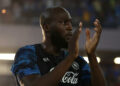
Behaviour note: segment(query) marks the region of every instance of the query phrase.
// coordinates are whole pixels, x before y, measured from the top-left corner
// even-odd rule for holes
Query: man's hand
[[[87,27],[86,32],[86,41],[85,48],[88,55],[91,55],[95,53],[96,48],[99,41],[102,30],[102,28],[98,19],[96,19],[94,23],[95,27],[94,30],[95,32],[92,38],[90,36],[90,31]]]
[[[82,30],[82,22],[79,23],[79,28],[77,29],[76,30],[73,34],[69,42],[68,48],[69,54],[70,55],[75,58],[77,58],[77,57],[79,53],[79,42],[78,44],[79,40],[79,37]]]
[[[99,41],[102,30],[100,23],[98,19],[96,19],[94,23],[95,27],[95,29],[94,27],[95,32],[92,38],[90,36],[90,30],[88,29],[86,29],[86,46],[85,44],[86,51],[88,55],[89,62],[91,73],[91,82],[92,86],[106,86],[106,81],[101,69],[98,63],[96,58],[95,53],[96,48]]]

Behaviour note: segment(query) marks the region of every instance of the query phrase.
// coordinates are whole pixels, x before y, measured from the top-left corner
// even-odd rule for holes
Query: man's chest
[[[80,79],[81,75],[81,66],[78,61],[79,60],[75,60],[72,64],[70,68],[69,68],[67,72],[66,70],[66,72],[63,76],[59,84],[59,86],[80,86],[80,81],[81,83]],[[59,61],[58,61],[54,59],[50,59],[49,57],[45,57],[41,59],[40,58],[38,64],[40,71],[41,75],[43,75],[49,72],[53,71],[56,66],[57,65],[63,60]]]

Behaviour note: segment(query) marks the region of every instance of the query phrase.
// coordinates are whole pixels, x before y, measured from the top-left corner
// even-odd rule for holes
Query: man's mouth
[[[66,36],[66,40],[69,41],[71,39],[72,35],[72,33],[68,33]]]

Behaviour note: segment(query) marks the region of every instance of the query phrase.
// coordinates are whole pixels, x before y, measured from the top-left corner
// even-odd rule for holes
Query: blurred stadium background
[[[100,64],[103,70],[105,76],[107,80],[108,86],[120,86],[120,35],[120,0],[0,0],[0,86],[15,86],[16,82],[15,83],[15,78],[10,71],[11,65],[13,63],[13,59],[14,55],[18,48],[19,48],[26,45],[36,43],[40,43],[42,40],[41,30],[39,26],[39,17],[40,13],[46,9],[46,8],[54,6],[62,6],[69,10],[73,18],[73,27],[76,28],[80,20],[81,21],[85,24],[84,25],[83,31],[80,38],[80,55],[85,56],[86,56],[85,50],[84,49],[85,37],[85,33],[84,28],[89,27],[90,27],[93,34],[93,29],[92,31],[93,25],[93,21],[97,18],[100,20],[103,27],[103,30],[100,42],[96,52],[97,56],[101,59],[99,64]],[[7,58],[7,53],[10,58]]]

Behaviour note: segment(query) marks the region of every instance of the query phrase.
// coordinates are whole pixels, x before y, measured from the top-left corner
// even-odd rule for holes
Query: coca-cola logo
[[[75,73],[71,71],[67,71],[69,72],[66,72],[62,78],[61,82],[63,83],[76,84],[78,83],[78,78],[77,77],[79,73]],[[50,69],[50,72],[54,70],[54,67]]]
[[[66,72],[62,79],[62,83],[64,83],[77,84],[78,82],[78,78],[77,77],[79,73],[70,72]]]

